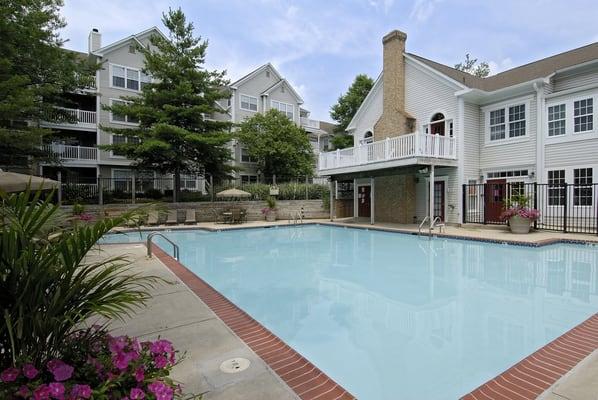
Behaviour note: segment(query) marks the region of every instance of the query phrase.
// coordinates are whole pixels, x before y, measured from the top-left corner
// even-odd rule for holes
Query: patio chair
[[[178,223],[178,210],[169,210],[168,213],[167,217],[166,224],[170,225],[174,225]]]
[[[147,225],[158,225],[159,223],[159,213],[156,211],[150,211],[148,217],[147,221]]]
[[[234,207],[231,211],[232,215],[231,216],[231,223],[240,223],[242,222],[242,218],[241,209],[235,208]]]
[[[196,215],[195,209],[187,209],[186,211],[186,215],[185,224],[197,224]]]
[[[225,210],[221,211],[220,216],[223,223],[233,223],[233,215],[232,210],[228,209],[230,210]]]

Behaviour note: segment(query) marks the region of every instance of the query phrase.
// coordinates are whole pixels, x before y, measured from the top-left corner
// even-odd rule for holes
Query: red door
[[[371,190],[371,186],[359,186],[358,195],[358,217],[365,217],[370,218],[371,211],[371,196],[370,198]]]
[[[486,223],[493,223],[500,222],[500,216],[503,210],[505,198],[506,198],[506,179],[498,179],[496,180],[488,180],[485,186],[484,201],[485,206],[484,209],[484,218]]]
[[[434,218],[440,217],[441,221],[445,221],[445,181],[435,181],[434,186]]]

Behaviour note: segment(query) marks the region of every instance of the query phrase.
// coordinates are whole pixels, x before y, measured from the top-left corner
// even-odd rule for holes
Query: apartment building
[[[144,62],[143,55],[137,50],[138,46],[149,46],[151,35],[164,35],[156,26],[109,44],[102,44],[102,34],[95,28],[90,32],[88,40],[88,51],[79,53],[80,57],[89,59],[102,65],[96,74],[94,86],[66,95],[67,103],[62,107],[75,117],[75,121],[42,123],[43,127],[51,128],[53,133],[46,141],[44,147],[58,156],[62,164],[60,168],[51,164],[40,165],[40,174],[56,179],[76,179],[82,182],[94,182],[98,176],[128,182],[133,174],[132,161],[114,151],[100,150],[97,146],[121,142],[132,138],[105,132],[101,127],[132,127],[139,123],[130,116],[113,114],[102,107],[123,101],[122,97],[133,96],[140,93],[144,85],[151,81],[151,77],[142,72]],[[231,84],[231,98],[219,101],[218,106],[223,111],[211,117],[237,123],[257,112],[275,108],[285,113],[296,123],[304,128],[310,137],[316,153],[326,148],[330,129],[320,129],[320,121],[309,119],[309,111],[301,107],[303,103],[302,98],[271,64],[265,64]],[[234,140],[230,145],[235,165],[241,169],[237,177],[248,182],[257,180],[257,168],[243,147]],[[203,190],[203,180],[194,176],[183,176],[181,187],[188,190]],[[155,172],[149,171],[141,174],[150,179],[159,177]]]
[[[559,185],[567,183],[573,185],[571,212],[582,212],[589,217],[597,217],[595,175],[598,171],[598,123],[594,107],[598,94],[598,42],[549,57],[484,78],[477,77],[406,51],[407,34],[394,30],[383,38],[383,71],[348,127],[348,133],[354,137],[354,148],[320,154],[319,173],[329,175],[338,183],[352,183],[354,192],[349,205],[345,204],[342,209],[352,209],[352,216],[377,221],[415,223],[430,217],[453,223],[464,222],[464,203],[481,202],[484,224],[497,221],[507,196],[506,187],[524,194],[530,184],[547,184],[546,213],[563,214],[564,193]],[[469,192],[466,184],[484,184],[485,192]]]

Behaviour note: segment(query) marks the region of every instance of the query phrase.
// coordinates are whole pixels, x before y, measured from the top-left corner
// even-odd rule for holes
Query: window
[[[133,90],[139,90],[139,71],[130,69],[127,69],[127,88]]]
[[[509,137],[516,137],[525,136],[526,132],[525,108],[525,104],[518,105],[509,107]]]
[[[245,184],[253,183],[257,183],[257,176],[255,175],[241,175],[241,182]]]
[[[553,170],[548,172],[548,206],[561,206],[565,204],[565,170]]]
[[[138,144],[142,141],[137,137],[128,137],[124,135],[120,135],[114,134],[112,136],[112,144],[123,144],[127,143],[134,144]],[[112,150],[112,156],[113,156],[123,157],[127,155],[123,152],[116,150]],[[129,171],[127,170],[121,170],[124,171]]]
[[[509,186],[510,188],[511,194],[510,192],[511,197],[516,196],[525,196],[525,186],[524,182],[519,181],[517,182],[511,182]]]
[[[198,189],[198,180],[196,176],[192,175],[188,175],[182,174],[180,178],[180,183],[182,191],[183,190],[193,191],[197,191]]]
[[[125,88],[125,69],[124,67],[116,66],[112,66],[112,86]]]
[[[151,76],[143,72],[140,72],[140,88],[142,89],[149,83],[151,83]]]
[[[119,114],[115,112],[111,112],[111,122],[118,122],[123,123],[138,124],[139,122],[138,118],[128,115]],[[120,104],[126,104],[127,102],[123,100],[110,99],[110,103],[111,105]]]
[[[566,104],[561,104],[557,105],[548,107],[548,136],[555,136],[564,135],[566,132]]]
[[[249,96],[245,95],[240,95],[241,104],[240,108],[244,110],[251,111],[257,111],[258,107],[257,108],[258,101],[256,97]]]
[[[257,161],[251,157],[248,150],[244,148],[242,148],[241,151],[241,162],[248,163],[253,163]]]
[[[293,105],[276,101],[272,101],[271,103],[271,107],[285,114],[289,119],[293,120],[294,118],[294,109]]]
[[[504,171],[490,172],[487,174],[488,178],[492,179],[493,178],[499,178],[514,177],[527,176],[528,174],[528,170],[511,170],[507,171]]]
[[[490,140],[495,141],[493,140],[498,140],[505,139],[505,109],[495,110],[490,112]]]
[[[593,185],[592,187],[593,180],[592,178],[593,172],[592,168],[580,168],[578,169],[574,169],[574,206],[592,206]]]
[[[112,86],[114,87],[125,88],[130,90],[139,91],[143,86],[151,81],[151,77],[137,69],[121,66],[113,65],[111,66],[112,72]]]
[[[593,98],[586,99],[575,101],[573,106],[574,110],[574,132],[584,132],[593,130]]]
[[[119,190],[124,192],[128,192],[132,190],[132,184],[131,179],[133,176],[132,170],[127,170],[115,169],[112,171],[113,177],[113,185],[115,190]]]

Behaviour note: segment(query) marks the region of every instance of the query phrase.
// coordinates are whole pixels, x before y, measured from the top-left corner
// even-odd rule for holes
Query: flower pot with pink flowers
[[[276,220],[277,216],[276,204],[276,200],[274,197],[270,196],[266,198],[266,202],[267,206],[261,210],[262,213],[265,217],[266,221],[270,222],[274,222]]]
[[[507,221],[511,232],[515,234],[525,234],[529,233],[533,222],[539,218],[540,214],[539,210],[529,207],[529,197],[520,195],[516,196],[512,196],[507,202],[505,209],[501,215],[501,219]]]

